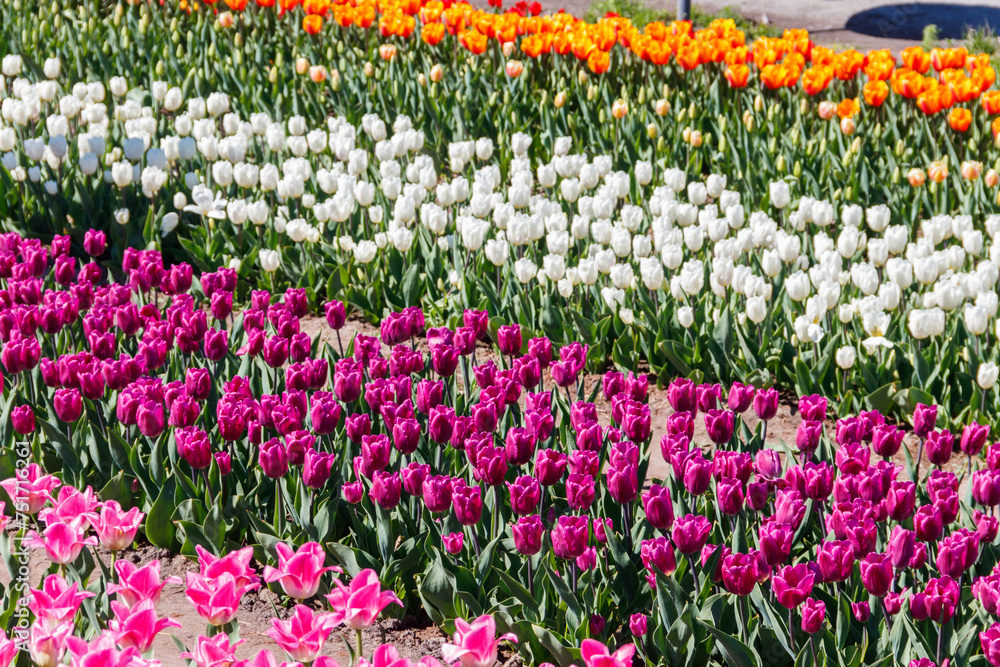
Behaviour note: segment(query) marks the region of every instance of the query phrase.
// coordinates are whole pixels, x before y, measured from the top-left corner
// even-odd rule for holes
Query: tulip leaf
[[[173,548],[175,544],[175,528],[171,518],[175,511],[174,498],[174,482],[171,478],[161,488],[159,495],[147,515],[144,528],[147,538],[153,545],[162,548]]]
[[[583,626],[585,622],[584,613],[579,604],[577,596],[571,591],[570,587],[563,578],[558,575],[547,562],[545,567],[549,580],[559,597],[566,605],[566,622],[569,629],[575,630]],[[566,562],[566,568],[572,567],[572,564]]]
[[[696,622],[704,626],[714,637],[728,665],[735,667],[756,667],[763,664],[759,656],[754,649],[745,644],[737,638],[724,632],[713,625],[701,619],[696,619]]]

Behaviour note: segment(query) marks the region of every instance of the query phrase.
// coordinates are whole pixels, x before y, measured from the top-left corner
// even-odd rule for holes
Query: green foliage
[[[937,26],[933,24],[928,24],[924,29],[921,47],[928,51],[935,47],[939,39],[939,31]]]
[[[614,13],[631,20],[633,24],[640,28],[654,21],[661,21],[666,22],[672,20],[673,16],[670,12],[649,7],[643,0],[598,0],[592,4],[585,17],[588,22],[595,22],[603,17],[609,12]]]

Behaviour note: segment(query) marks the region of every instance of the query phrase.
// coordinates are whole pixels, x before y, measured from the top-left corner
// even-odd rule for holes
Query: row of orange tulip
[[[410,38],[417,32],[424,43],[434,47],[448,35],[454,36],[462,47],[474,55],[484,54],[492,39],[509,55],[512,43],[528,58],[537,59],[547,54],[572,55],[586,63],[591,73],[602,74],[610,69],[615,45],[646,62],[661,66],[673,62],[686,72],[717,64],[732,89],[750,86],[755,73],[759,85],[771,90],[798,87],[811,97],[826,91],[835,79],[848,83],[864,77],[862,96],[867,106],[880,107],[891,93],[913,101],[918,109],[929,116],[947,110],[952,128],[960,132],[968,128],[970,114],[967,108],[955,107],[979,101],[988,115],[1000,114],[1000,91],[991,90],[997,75],[986,54],[970,55],[964,47],[924,49],[917,45],[903,50],[900,64],[888,49],[863,53],[853,50],[838,52],[813,44],[806,30],[786,30],[780,38],[763,37],[750,44],[731,19],[717,19],[704,29],[696,31],[690,21],[652,22],[640,30],[625,18],[611,15],[591,24],[565,13],[528,17],[514,11],[498,13],[476,9],[466,2],[425,0],[255,0],[262,9],[274,7],[282,15],[301,8],[305,32],[315,35],[331,20],[344,30],[354,26],[365,30],[377,25],[381,38]],[[229,8],[240,12],[247,7],[247,0],[223,0]]]

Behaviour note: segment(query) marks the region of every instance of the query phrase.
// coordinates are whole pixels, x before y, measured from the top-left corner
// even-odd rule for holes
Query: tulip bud
[[[662,152],[662,151],[666,150],[666,144],[662,135],[657,140],[656,148],[658,152]]]
[[[784,155],[779,155],[776,164],[776,170],[783,173],[786,169],[786,163]]]
[[[444,73],[442,65],[436,64],[431,67],[430,73],[430,77],[431,81],[436,83],[443,80]]]
[[[755,123],[755,119],[752,113],[748,109],[743,116],[743,121],[746,128],[748,132],[752,132],[754,128]]]
[[[994,169],[989,169],[984,178],[984,182],[986,186],[991,188],[997,186],[1000,182],[1000,174]]]
[[[278,78],[278,71],[277,66],[272,66],[268,76],[269,82],[273,84],[277,82]]]
[[[661,98],[655,102],[654,106],[654,110],[657,115],[661,117],[665,116],[669,112],[670,108],[670,104],[668,100]]]
[[[900,171],[898,165],[893,171],[891,181],[894,185],[899,183],[900,179]]]
[[[725,152],[727,147],[727,140],[725,135],[724,135],[720,137],[720,138],[718,147],[720,152]]]
[[[852,143],[851,148],[852,152],[856,154],[860,153],[861,143],[861,137],[856,137]]]
[[[656,125],[652,123],[648,124],[646,129],[647,131],[647,136],[651,139],[656,139],[658,132]]]
[[[427,80],[426,76],[422,73],[419,73],[417,79],[418,84],[422,87],[426,87],[427,85]]]
[[[645,87],[641,87],[638,94],[637,99],[637,104],[641,105],[644,104],[645,100]]]
[[[800,100],[800,113],[804,115],[808,112],[809,104],[808,99],[804,98]]]
[[[905,149],[905,145],[902,139],[897,141],[895,149],[895,155],[898,157],[902,157]]]
[[[691,127],[685,127],[682,132],[682,138],[685,143],[690,143],[691,133]]]
[[[801,178],[802,172],[802,166],[801,161],[797,160],[796,161],[793,167],[793,175],[797,178]]]
[[[581,86],[587,82],[589,78],[587,72],[581,69],[578,73],[578,82]]]
[[[363,68],[364,75],[368,78],[374,77],[375,72],[374,65],[370,62],[366,62]]]
[[[592,102],[596,99],[598,90],[596,86],[592,85],[589,85],[587,91],[587,99]]]
[[[602,108],[599,112],[599,119],[598,119],[600,123],[604,123],[606,119],[605,112],[606,111]]]
[[[726,131],[728,122],[726,116],[720,113],[717,118],[717,123],[719,127],[720,133],[724,133]]]
[[[564,91],[560,91],[555,95],[553,103],[556,108],[561,108],[565,105],[566,101],[567,95]]]
[[[681,109],[678,114],[677,119],[677,123],[682,123],[686,121],[687,117],[687,109]]]
[[[696,113],[696,107],[694,102],[693,101],[689,104],[688,111],[688,116],[692,118],[693,119]]]
[[[701,146],[703,142],[703,137],[701,132],[697,130],[693,130],[691,133],[690,140],[692,147],[697,148]]]

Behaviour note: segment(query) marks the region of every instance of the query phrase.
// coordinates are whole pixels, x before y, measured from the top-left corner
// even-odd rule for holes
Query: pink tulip
[[[334,613],[315,613],[310,607],[300,604],[295,607],[292,617],[286,621],[272,618],[272,628],[266,632],[293,660],[303,663],[310,663],[318,657],[328,636],[339,622],[334,621]]]
[[[511,633],[506,633],[497,638],[495,621],[492,616],[487,614],[479,617],[470,624],[460,617],[455,620],[456,631],[452,643],[444,643],[441,648],[443,658],[449,663],[457,661],[461,663],[462,667],[491,667],[496,663],[499,643],[504,640],[517,642],[517,636]]]
[[[199,559],[200,575],[209,578],[215,578],[225,573],[231,574],[235,578],[237,586],[251,590],[256,590],[260,585],[260,579],[255,573],[250,563],[253,557],[253,547],[248,547],[230,552],[222,557],[217,557],[200,546],[196,546],[196,551]]]
[[[244,586],[238,585],[236,577],[229,573],[223,573],[215,578],[209,578],[202,575],[188,572],[186,596],[195,608],[198,614],[211,625],[216,626],[225,625],[234,619],[238,611],[241,598],[249,590]]]
[[[400,656],[395,646],[391,644],[384,644],[375,649],[371,661],[361,656],[359,657],[357,667],[416,667],[411,661],[404,657]],[[322,667],[317,660],[313,667]],[[438,665],[432,667],[440,667],[439,663]]]
[[[18,645],[13,638],[9,638],[4,630],[0,630],[0,667],[10,667],[18,651]]]
[[[37,623],[32,626],[28,639],[28,647],[31,659],[37,667],[55,667],[60,663],[67,646],[67,641],[75,628],[70,620],[50,628],[44,624]]]
[[[211,637],[201,636],[197,638],[195,651],[181,653],[179,657],[191,659],[198,667],[225,667],[232,664],[236,661],[235,652],[236,647],[243,643],[243,639],[231,645],[229,638],[224,632]]]
[[[40,623],[44,623],[48,628],[53,629],[62,623],[72,621],[84,599],[95,597],[92,592],[79,590],[77,582],[70,584],[61,576],[57,574],[46,576],[40,589],[33,589],[29,591],[30,598],[27,604],[29,609]]]
[[[131,608],[115,600],[110,604],[115,617],[108,622],[108,628],[114,635],[115,641],[123,648],[133,647],[140,653],[145,653],[150,649],[158,633],[169,627],[181,627],[181,624],[169,618],[158,618],[154,603],[150,600],[146,600]]]
[[[115,594],[120,602],[129,607],[134,606],[145,600],[150,600],[155,607],[159,602],[162,590],[167,584],[178,584],[183,582],[177,577],[170,577],[161,582],[160,573],[160,560],[150,562],[140,568],[129,561],[117,560],[115,566],[119,583],[108,582],[107,594]]]
[[[105,631],[89,642],[71,635],[67,640],[67,646],[71,655],[70,666],[75,667],[137,667],[146,663],[140,657],[138,650],[134,647],[120,648],[111,632]]]
[[[593,639],[584,639],[581,645],[581,656],[586,667],[630,667],[632,663],[632,658],[636,650],[636,645],[628,644],[621,647],[612,654],[605,644]]]
[[[81,528],[84,532],[97,522],[98,517],[96,511],[101,504],[92,488],[88,486],[83,492],[71,486],[62,486],[57,495],[52,501],[53,506],[41,509],[38,517],[47,524],[57,522],[69,522],[77,518],[81,519]]]
[[[104,503],[95,526],[95,530],[102,545],[112,551],[120,551],[129,546],[133,541],[144,516],[135,506],[127,512],[123,512],[117,501],[111,500]]]
[[[60,481],[55,476],[45,474],[39,465],[31,463],[24,468],[18,469],[14,477],[0,481],[0,486],[10,497],[15,507],[28,514],[37,514],[47,502],[52,501],[51,492],[60,486]]]
[[[332,608],[332,618],[335,625],[343,624],[356,630],[367,628],[373,625],[378,614],[387,606],[393,603],[404,606],[398,597],[390,590],[383,591],[376,572],[370,569],[360,571],[351,582],[349,587],[334,579],[336,590],[325,596]]]
[[[336,566],[322,567],[326,556],[320,544],[315,542],[303,544],[298,550],[293,552],[290,546],[282,541],[276,545],[279,563],[277,568],[264,566],[264,582],[280,582],[285,593],[296,600],[303,600],[313,597],[319,589],[322,573],[330,571],[341,573],[342,569]]]
[[[80,554],[84,546],[95,546],[98,542],[96,537],[84,537],[84,531],[82,527],[83,518],[79,518],[69,523],[57,522],[50,524],[40,536],[35,530],[30,531],[25,541],[26,545],[33,548],[44,548],[49,559],[54,563],[64,565],[74,562]]]

